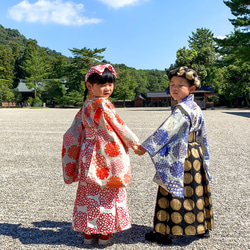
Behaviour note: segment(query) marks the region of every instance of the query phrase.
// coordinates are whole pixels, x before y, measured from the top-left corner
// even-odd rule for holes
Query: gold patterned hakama
[[[210,185],[207,174],[204,170],[202,156],[202,152],[199,144],[195,141],[195,137],[192,132],[189,136],[189,140],[187,153],[184,165],[184,198],[177,197],[172,195],[162,187],[159,187],[157,197],[154,219],[154,231],[162,234],[183,235],[191,235],[204,234],[206,229],[211,229],[214,223],[212,205]]]

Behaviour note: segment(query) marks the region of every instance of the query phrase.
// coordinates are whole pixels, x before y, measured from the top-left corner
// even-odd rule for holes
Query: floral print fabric
[[[143,142],[142,145],[150,155],[155,166],[156,172],[154,179],[155,182],[166,189],[169,193],[180,197],[184,197],[184,163],[187,151],[189,133],[195,132],[197,141],[201,146],[203,153],[203,163],[205,167],[205,171],[211,181],[211,177],[208,170],[209,160],[209,147],[207,137],[205,122],[200,108],[194,101],[193,95],[190,95],[185,98],[179,103],[173,107],[171,114],[155,132],[155,133]]]
[[[88,233],[111,233],[127,229],[131,227],[128,210],[126,190],[122,186],[127,185],[130,181],[131,177],[130,162],[128,152],[128,148],[134,144],[138,143],[138,139],[130,129],[125,124],[115,111],[113,104],[106,98],[90,98],[85,101],[83,108],[79,111],[74,120],[70,129],[65,133],[63,143],[63,163],[64,179],[67,184],[79,180],[73,215],[73,220],[72,229],[78,231]]]
[[[85,131],[82,123],[81,121],[82,107],[76,115],[70,127],[66,132],[63,137],[62,156],[62,161],[63,175],[64,181],[66,184],[70,184],[74,182],[78,181],[78,160],[81,147],[82,141],[85,137]]]
[[[127,196],[125,188],[113,188],[101,187],[98,185],[83,182],[79,182],[75,204],[73,213],[73,217],[72,230],[83,232],[91,234],[102,234],[118,232],[124,230],[131,228],[131,223],[129,215],[127,200]]]
[[[130,182],[131,176],[130,161],[128,153],[128,148],[139,141],[138,139],[134,134],[124,123],[115,111],[111,102],[105,98],[93,98],[85,102],[82,118],[82,122],[84,125],[86,135],[86,139],[83,141],[81,149],[79,162],[80,166],[80,170],[84,169],[85,173],[81,173],[81,180],[90,183],[96,184],[113,188],[117,188],[125,186]]]

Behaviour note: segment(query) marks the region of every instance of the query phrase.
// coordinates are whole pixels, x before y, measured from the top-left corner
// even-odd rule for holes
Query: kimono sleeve
[[[104,118],[107,123],[107,126],[110,126],[112,129],[119,137],[126,147],[128,147],[128,148],[139,142],[139,140],[137,136],[130,130],[124,122],[115,111],[114,109],[110,109],[109,105],[104,105],[103,110]]]
[[[187,151],[188,137],[190,125],[190,119],[186,112],[180,107],[176,106],[172,113],[155,132],[153,135],[152,135],[140,145],[145,148],[150,155],[156,171],[154,182],[160,185],[173,195],[176,195],[183,198],[184,192],[184,185],[183,181],[184,177],[184,163]]]
[[[62,155],[62,165],[64,182],[67,184],[70,184],[78,181],[78,160],[82,142],[85,136],[85,132],[81,119],[82,109],[82,107],[76,115],[70,127],[63,136]]]
[[[158,153],[159,151],[167,145],[168,145],[170,148],[172,144],[176,144],[176,142],[185,140],[187,143],[190,125],[190,121],[189,117],[186,113],[181,107],[177,106],[173,111],[169,117],[160,125],[158,129],[141,144],[141,146],[145,148],[150,155],[152,157]]]

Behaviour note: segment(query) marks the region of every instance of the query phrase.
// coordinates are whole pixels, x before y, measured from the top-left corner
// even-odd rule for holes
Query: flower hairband
[[[85,82],[87,82],[88,78],[91,74],[96,73],[100,75],[102,75],[104,71],[106,68],[110,70],[115,77],[117,77],[116,71],[115,71],[114,67],[110,64],[106,64],[102,65],[98,65],[91,67],[85,76]]]

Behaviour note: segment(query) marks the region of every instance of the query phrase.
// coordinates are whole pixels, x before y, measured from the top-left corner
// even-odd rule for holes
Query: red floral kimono
[[[128,152],[128,148],[139,141],[134,134],[124,123],[115,111],[111,102],[106,98],[94,98],[87,99],[83,106],[76,116],[69,130],[64,134],[62,159],[64,179],[65,183],[69,184],[79,180],[78,186],[73,214],[73,220],[72,229],[80,232],[97,234],[112,233],[127,229],[131,227],[128,208],[126,191],[124,187],[130,182],[131,177],[130,162]]]

